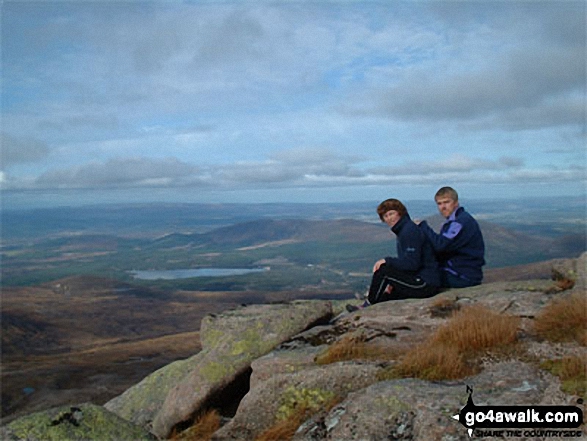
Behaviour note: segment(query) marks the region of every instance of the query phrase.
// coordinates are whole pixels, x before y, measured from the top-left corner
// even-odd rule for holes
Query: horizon
[[[58,204],[45,197],[36,197],[36,203],[30,204],[31,199],[27,198],[20,203],[13,201],[6,203],[5,196],[11,192],[3,192],[0,196],[0,212],[36,210],[69,209],[99,207],[132,207],[155,206],[188,206],[192,205],[215,206],[224,206],[229,205],[240,206],[299,205],[328,205],[347,206],[372,204],[375,206],[388,197],[377,199],[373,198],[367,199],[355,199],[334,201],[316,200],[289,201],[277,200],[264,201],[214,200],[173,200],[146,199],[132,200],[125,198],[118,200],[111,200],[110,195],[106,195],[105,200],[70,198],[64,198],[64,203]],[[498,197],[494,196],[478,197],[462,197],[459,193],[459,201],[462,207],[470,203],[474,204],[509,203],[521,202],[526,203],[535,203],[543,201],[544,195],[536,196],[502,195]],[[571,201],[579,203],[587,213],[587,197],[583,195],[558,195],[555,199],[561,203]],[[437,214],[435,203],[433,197],[428,199],[418,198],[401,199],[406,204],[418,204],[418,207],[429,203],[431,212]],[[86,194],[85,190],[82,194]]]
[[[498,2],[491,0],[473,2],[292,1],[283,3],[228,0],[224,2],[128,2],[124,1],[50,2],[1,2],[2,106],[0,173],[1,209],[44,206],[81,206],[93,201],[106,204],[179,202],[202,203],[313,203],[382,200],[392,196],[402,200],[432,200],[437,189],[448,184],[464,199],[506,199],[530,197],[583,197],[587,195],[586,64],[586,5],[584,1]]]

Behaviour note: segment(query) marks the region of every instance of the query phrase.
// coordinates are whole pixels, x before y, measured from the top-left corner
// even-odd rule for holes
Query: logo
[[[582,430],[570,430],[579,428],[583,422],[583,412],[578,406],[541,406],[537,405],[525,406],[476,406],[473,401],[473,389],[467,385],[468,399],[466,405],[453,418],[461,423],[468,431],[470,437],[474,434],[478,436],[501,437],[507,436],[546,437],[582,437]]]

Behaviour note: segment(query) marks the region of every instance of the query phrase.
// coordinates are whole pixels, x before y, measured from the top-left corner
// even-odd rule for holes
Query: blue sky
[[[399,199],[431,199],[437,188],[450,184],[467,198],[586,195],[586,4],[582,1],[418,1],[162,1],[6,1],[1,2],[2,86],[2,148],[0,178],[4,206],[104,202],[180,201],[309,202]]]

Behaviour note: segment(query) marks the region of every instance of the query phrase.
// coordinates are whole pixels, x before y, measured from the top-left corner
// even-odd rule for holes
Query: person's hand
[[[374,273],[379,270],[381,266],[385,264],[385,259],[379,259],[374,265],[373,269],[373,273]]]

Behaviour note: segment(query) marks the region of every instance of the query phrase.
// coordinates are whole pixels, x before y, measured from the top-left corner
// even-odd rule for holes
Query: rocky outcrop
[[[457,382],[436,383],[412,379],[404,379],[380,382],[348,395],[347,399],[329,411],[316,415],[304,423],[298,430],[293,439],[297,441],[324,440],[440,440],[445,439],[465,441],[469,439],[467,431],[452,418],[467,403],[466,385],[473,387],[476,402],[516,405],[538,404],[550,397],[551,391],[549,387],[553,379],[526,364],[518,362],[505,362],[489,366],[482,374]]]
[[[141,427],[133,424],[99,406],[91,404],[84,404],[77,406],[64,406],[45,411],[32,414],[19,418],[0,429],[0,438],[5,441],[27,440],[94,441],[114,440],[121,441],[155,441],[157,438]]]
[[[310,409],[317,412],[323,409],[331,401],[347,395],[351,392],[362,389],[375,382],[377,373],[381,368],[374,365],[350,363],[344,364],[309,368],[293,373],[284,373],[276,375],[261,383],[247,394],[241,402],[234,418],[214,435],[213,440],[251,440],[277,422],[281,418],[287,418],[294,409],[295,405],[302,403]]]
[[[107,408],[123,417],[148,428],[161,437],[165,437],[174,426],[187,420],[196,415],[212,400],[241,377],[249,375],[251,362],[269,352],[281,343],[309,327],[328,320],[333,315],[329,302],[307,301],[287,304],[265,305],[252,305],[218,315],[207,316],[202,322],[200,336],[203,351],[188,360],[176,362],[156,372],[128,391],[106,404]]]
[[[534,330],[534,322],[547,305],[555,300],[572,296],[585,297],[585,273],[586,257],[585,253],[578,259],[554,262],[554,273],[575,279],[574,287],[551,280],[533,280],[488,283],[472,288],[446,291],[432,298],[385,302],[351,314],[342,313],[345,302],[304,301],[287,304],[249,306],[206,318],[201,327],[202,351],[191,358],[173,363],[156,372],[104,406],[129,422],[164,439],[174,430],[184,430],[202,411],[234,405],[232,412],[223,412],[223,425],[211,436],[214,441],[253,440],[280,422],[287,421],[300,406],[306,411],[292,439],[299,441],[332,440],[465,440],[470,438],[464,427],[453,418],[467,402],[469,386],[476,405],[582,405],[577,396],[563,390],[561,381],[543,367],[542,362],[570,356],[587,360],[587,348],[578,342],[554,343],[538,338]],[[517,317],[519,346],[516,353],[480,355],[477,372],[455,380],[428,381],[412,378],[389,377],[384,373],[398,364],[400,355],[426,340],[439,328],[446,324],[454,311],[473,305],[482,306],[498,314]],[[341,361],[324,361],[326,354],[342,342],[360,343],[365,350]],[[3,430],[11,430],[12,439],[41,439],[24,435],[32,427],[29,420],[19,419]],[[146,431],[136,439],[149,439]],[[57,412],[48,419],[62,419]],[[95,439],[85,435],[81,439]]]

